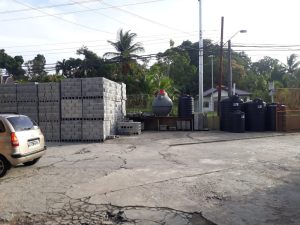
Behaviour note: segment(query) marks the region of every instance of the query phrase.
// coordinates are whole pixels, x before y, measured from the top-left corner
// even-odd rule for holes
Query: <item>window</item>
[[[209,108],[209,104],[210,106],[209,102],[205,101],[204,103],[204,107],[207,108]]]
[[[8,120],[14,128],[16,132],[17,131],[28,130],[33,129],[36,124],[30,118],[26,116],[18,116],[14,117],[11,117],[7,118]]]
[[[2,121],[0,121],[0,133],[6,132],[5,131],[5,127]]]

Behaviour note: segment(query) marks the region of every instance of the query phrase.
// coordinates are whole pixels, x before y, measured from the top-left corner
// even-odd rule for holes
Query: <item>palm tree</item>
[[[55,69],[56,69],[56,71],[57,75],[60,71],[62,71],[62,75],[65,76],[67,76],[67,72],[68,68],[67,62],[64,58],[62,61],[57,61]]]
[[[104,57],[112,57],[109,59],[113,61],[120,62],[121,64],[121,70],[123,75],[127,75],[130,69],[130,63],[134,61],[134,59],[138,57],[135,53],[142,52],[144,51],[144,48],[143,48],[141,43],[137,42],[138,43],[133,43],[137,35],[136,33],[131,33],[130,31],[126,31],[125,34],[122,29],[118,32],[117,36],[117,40],[116,42],[108,41],[115,49],[118,52],[108,52],[104,54]]]
[[[298,62],[297,60],[298,56],[296,54],[292,54],[288,57],[287,58],[287,62],[286,66],[285,66],[288,73],[293,74],[296,72],[300,64],[299,60]]]

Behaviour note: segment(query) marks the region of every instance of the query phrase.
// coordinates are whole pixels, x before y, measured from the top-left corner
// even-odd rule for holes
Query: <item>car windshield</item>
[[[7,118],[8,120],[11,124],[14,127],[15,131],[21,131],[33,129],[35,125],[37,124],[28,117],[26,116],[17,116],[15,117],[11,117]]]

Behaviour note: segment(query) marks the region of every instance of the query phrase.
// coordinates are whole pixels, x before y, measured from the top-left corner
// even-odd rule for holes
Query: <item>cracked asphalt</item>
[[[119,224],[124,225],[203,225],[224,224],[233,225],[254,224],[285,225],[300,224],[300,133],[289,134],[275,133],[250,133],[236,134],[220,132],[146,132],[138,136],[125,136],[102,143],[49,143],[47,153],[36,165],[29,167],[19,166],[10,170],[6,176],[0,180],[0,225],[58,225],[62,224],[87,225]]]

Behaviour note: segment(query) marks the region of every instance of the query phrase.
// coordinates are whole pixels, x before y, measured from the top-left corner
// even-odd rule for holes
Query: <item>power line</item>
[[[85,0],[87,1],[82,1],[70,3],[59,4],[44,6],[36,7],[36,9],[43,9],[52,8],[68,6],[79,4],[83,4],[93,2],[97,2],[100,0]],[[10,10],[4,11],[0,11],[0,14],[4,14],[17,13],[28,11],[32,11],[34,9],[27,8],[26,9]]]
[[[129,26],[127,24],[122,21],[119,20],[113,17],[105,15],[105,14],[98,12],[94,11],[90,11],[97,15],[100,15],[108,18],[119,23]],[[92,10],[92,8],[86,6],[80,3],[79,4],[80,6],[89,10]],[[71,0],[71,2],[76,3],[76,1]],[[101,2],[103,0],[97,0],[97,2]]]
[[[79,10],[67,12],[60,13],[56,13],[49,15],[41,15],[33,16],[21,17],[5,19],[0,20],[0,22],[7,22],[19,20],[31,19],[44,17],[53,16],[65,15],[72,14],[87,12],[94,11],[109,9],[118,7],[122,7],[138,5],[153,3],[153,2],[166,1],[164,0],[151,0],[153,1],[148,1],[137,3],[126,4],[117,6],[113,6],[97,8],[93,9]],[[35,9],[31,9],[29,10],[33,10]],[[98,0],[97,0],[95,1],[100,1]]]
[[[102,2],[102,4],[113,7],[118,10],[124,12],[122,13],[130,14],[130,15],[138,18],[143,20],[160,26],[168,29],[173,30],[179,31],[183,33],[189,34],[189,33],[179,29],[166,25],[150,19],[139,15],[131,12],[127,10],[119,8],[119,7],[111,5],[107,3]]]
[[[56,16],[56,15],[45,12],[39,9],[23,3],[18,0],[12,0],[15,1],[17,3],[32,9],[36,11],[38,11],[44,14],[46,14],[50,16],[63,21],[77,26],[83,27],[83,28],[91,30],[100,32],[105,33],[111,34],[113,33],[109,32],[97,29],[98,28],[93,28],[85,25],[70,21],[58,16]]]
[[[5,49],[21,48],[34,47],[53,46],[59,45],[76,44],[80,44],[96,42],[105,42],[105,44],[96,46],[107,46],[107,40],[102,40],[96,39],[98,40],[87,40],[72,42],[65,42],[47,43],[40,44],[26,45],[19,45],[3,47]],[[142,39],[141,42],[146,42],[158,40],[168,40],[170,39],[170,37],[166,37],[164,38],[143,40],[143,38],[155,37],[170,36],[172,40],[173,39],[188,37],[191,37],[191,35],[188,36],[184,35],[176,35],[177,34],[175,33],[171,33],[169,34],[152,35],[146,36],[140,36],[136,38],[141,39]],[[189,32],[192,33],[196,33],[193,31]],[[172,36],[170,35],[174,35],[176,36]]]

